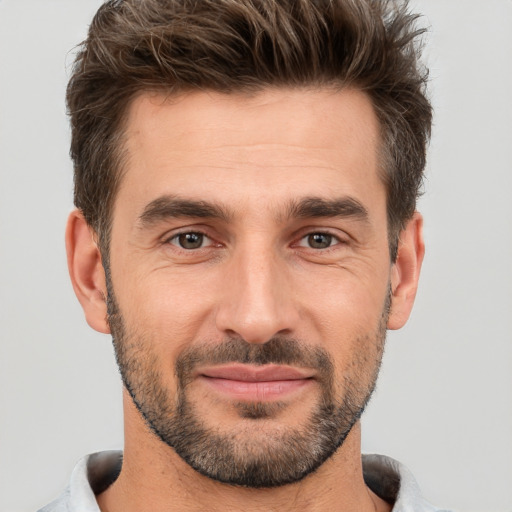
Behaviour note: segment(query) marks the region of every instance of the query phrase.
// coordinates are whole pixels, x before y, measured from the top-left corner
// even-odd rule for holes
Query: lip
[[[241,400],[254,401],[267,401],[279,399],[283,399],[287,396],[302,389],[312,383],[314,379],[314,372],[310,370],[287,366],[273,365],[255,366],[239,364],[203,368],[198,374],[198,379],[219,393]]]
[[[204,377],[232,380],[250,382],[263,382],[308,379],[313,377],[314,372],[299,368],[287,366],[275,365],[271,365],[255,366],[243,364],[232,364],[231,365],[217,366],[203,369],[199,372]]]

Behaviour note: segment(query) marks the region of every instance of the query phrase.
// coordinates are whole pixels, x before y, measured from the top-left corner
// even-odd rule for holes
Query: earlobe
[[[392,296],[391,305],[391,309],[388,321],[388,329],[394,330],[403,327],[408,320],[415,299],[421,267],[425,250],[423,236],[423,218],[417,211],[401,232],[399,241],[397,258],[391,269],[391,290]]]
[[[105,276],[100,252],[95,239],[94,233],[79,210],[74,210],[69,216],[66,231],[66,244],[68,268],[75,293],[84,311],[87,322],[94,329],[103,333],[110,333],[107,318],[107,311],[106,300],[107,294]]]

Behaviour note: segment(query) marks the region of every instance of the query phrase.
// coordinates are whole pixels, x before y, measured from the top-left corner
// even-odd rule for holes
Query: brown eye
[[[178,246],[183,249],[192,250],[202,248],[209,239],[204,234],[195,232],[185,232],[177,235],[170,240],[171,244]]]
[[[316,233],[308,235],[308,244],[311,248],[318,249],[323,249],[327,248],[331,246],[333,237],[331,235],[322,233]]]
[[[299,244],[300,246],[315,249],[326,249],[340,242],[335,236],[325,233],[312,233],[303,237]]]

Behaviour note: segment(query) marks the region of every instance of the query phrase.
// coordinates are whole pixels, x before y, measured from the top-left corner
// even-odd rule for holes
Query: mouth
[[[197,378],[211,389],[223,395],[243,401],[268,401],[281,400],[294,394],[313,384],[315,372],[307,369],[276,365],[255,366],[243,364],[233,364],[202,369]]]

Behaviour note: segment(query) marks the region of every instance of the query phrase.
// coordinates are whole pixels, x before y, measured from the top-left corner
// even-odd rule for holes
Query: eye
[[[176,235],[169,240],[170,243],[183,249],[190,250],[199,249],[212,244],[212,240],[208,237],[202,233],[198,232],[184,232]]]
[[[299,246],[312,248],[313,249],[326,249],[340,242],[336,237],[327,233],[311,233],[300,240]]]

